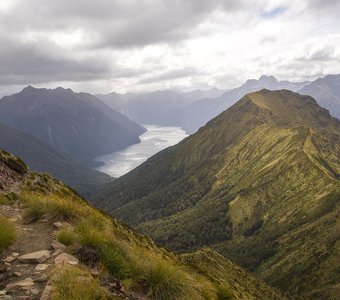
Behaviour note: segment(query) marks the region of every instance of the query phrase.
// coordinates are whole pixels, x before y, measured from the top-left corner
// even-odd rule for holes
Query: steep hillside
[[[340,74],[336,75],[328,75],[323,78],[320,78],[316,80],[302,88],[299,92],[302,94],[310,95],[316,99],[320,106],[324,107],[330,111],[332,115],[333,115],[340,119]]]
[[[93,208],[75,194],[66,186],[47,175],[27,173],[27,169],[22,161],[0,150],[0,173],[1,177],[0,196],[0,281],[1,299],[41,299],[64,300],[78,299],[87,300],[100,299],[125,300],[148,299],[162,300],[179,299],[198,299],[216,300],[239,299],[275,300],[284,299],[278,292],[238,266],[224,259],[212,250],[205,249],[200,252],[179,256],[155,245],[148,237],[139,235],[125,225]]]
[[[319,106],[313,98],[297,94],[287,90],[275,91],[264,90],[247,95],[229,109],[211,121],[197,132],[180,143],[157,154],[139,167],[116,181],[108,190],[98,195],[95,203],[119,218],[154,238],[157,242],[177,250],[189,250],[208,245],[216,249],[225,256],[260,274],[267,281],[280,288],[287,294],[303,296],[307,299],[333,299],[337,285],[337,265],[333,263],[339,258],[339,245],[337,241],[339,231],[340,159],[340,122]]]
[[[84,93],[75,93],[69,89],[58,88],[53,90],[45,89],[36,89],[32,87],[27,87],[19,93],[11,96],[3,97],[0,101],[0,114],[1,122],[20,131],[30,134],[62,155],[67,155],[76,160],[90,163],[93,158],[119,150],[132,144],[140,142],[139,135],[143,133],[145,129],[134,123],[125,116],[111,109],[94,96]]]
[[[32,171],[46,172],[61,180],[76,190],[82,195],[88,197],[93,193],[95,189],[100,187],[114,180],[109,176],[100,172],[93,170],[73,161],[69,157],[61,155],[31,136],[9,127],[0,123],[0,148],[4,149],[19,157],[22,157]]]

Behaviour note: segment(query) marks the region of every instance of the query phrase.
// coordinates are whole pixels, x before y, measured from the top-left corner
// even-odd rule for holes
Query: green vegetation
[[[135,292],[154,299],[177,299],[218,300],[221,295],[221,290],[231,290],[232,281],[223,278],[224,274],[215,274],[213,270],[207,274],[187,263],[179,256],[155,245],[148,237],[139,235],[125,225],[95,209],[64,185],[45,174],[28,174],[21,185],[22,189],[16,196],[18,202],[25,206],[27,218],[30,218],[31,222],[37,221],[43,216],[52,221],[66,221],[66,226],[56,233],[57,239],[67,246],[66,252],[78,256],[82,264],[80,268],[56,269],[56,275],[51,277],[56,288],[54,299],[109,299],[105,290],[100,287],[100,281],[89,276],[91,268],[96,267],[104,278],[119,278],[124,285],[125,290]],[[266,294],[273,295],[272,299],[280,299],[270,287],[263,284]],[[252,278],[251,275],[242,270],[244,277],[243,285],[247,285],[246,277]],[[241,294],[233,292],[232,299],[243,299]],[[249,299],[258,299],[255,292],[247,293]],[[236,275],[232,267],[225,272],[233,274],[232,276],[239,276],[239,270]],[[222,279],[216,285],[216,278]],[[52,226],[49,222],[46,226]]]
[[[176,251],[191,251],[205,246],[209,246],[236,262],[259,274],[269,282],[289,295],[307,296],[319,300],[313,293],[320,290],[324,291],[323,299],[331,298],[336,285],[336,265],[330,263],[340,259],[337,244],[334,240],[339,230],[338,218],[340,198],[340,122],[333,118],[310,97],[287,91],[263,91],[251,93],[182,142],[155,155],[136,170],[117,180],[106,190],[97,195],[95,203],[115,216],[151,237],[158,243]]]
[[[99,280],[93,279],[90,274],[76,267],[65,267],[60,270],[57,270],[53,278],[53,284],[55,288],[52,296],[52,300],[63,300],[67,299],[78,300],[100,300],[113,299],[108,290],[101,287]]]
[[[63,244],[67,246],[69,246],[73,244],[76,240],[76,237],[73,231],[74,230],[68,229],[63,229],[58,232],[57,232],[56,236],[58,241]]]
[[[9,246],[16,240],[17,236],[17,231],[15,227],[6,217],[2,216],[0,216],[0,253],[6,248]]]
[[[218,300],[229,300],[233,299],[231,294],[229,290],[228,290],[224,287],[223,286],[219,286],[217,289],[217,296]]]
[[[147,295],[154,299],[160,300],[181,299],[187,294],[193,284],[187,277],[187,274],[177,267],[168,262],[163,260],[149,265],[146,265],[142,275],[140,277],[139,281],[142,285],[147,291]]]

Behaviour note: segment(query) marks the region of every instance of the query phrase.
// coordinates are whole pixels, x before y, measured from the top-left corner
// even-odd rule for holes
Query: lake
[[[95,160],[103,163],[103,165],[96,169],[113,177],[119,177],[127,173],[138,166],[150,157],[160,151],[168,147],[176,144],[186,137],[189,136],[179,127],[166,127],[154,125],[143,125],[147,130],[144,134],[140,136],[141,143],[130,146],[120,151],[99,157]]]

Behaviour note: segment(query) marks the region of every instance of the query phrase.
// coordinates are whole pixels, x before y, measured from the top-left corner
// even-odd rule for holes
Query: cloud
[[[269,10],[262,11],[260,15],[262,18],[266,19],[270,19],[278,17],[282,15],[288,10],[288,6],[278,6]]]
[[[335,73],[339,68],[339,44],[340,21],[337,13],[340,7],[339,0],[302,0],[294,3],[287,0],[253,0],[250,6],[249,1],[239,0],[92,0],[0,0],[0,84],[5,91],[9,85],[44,84],[61,84],[84,88],[91,87],[96,92],[112,89],[123,91],[158,89],[174,87],[189,89],[216,85],[222,88],[230,88],[249,78],[259,77],[263,74],[272,74],[282,79],[298,80],[326,73]]]

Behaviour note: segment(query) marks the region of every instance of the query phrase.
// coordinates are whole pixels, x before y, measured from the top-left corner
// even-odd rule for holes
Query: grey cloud
[[[202,73],[198,73],[198,71],[193,68],[186,68],[184,69],[178,69],[160,73],[160,74],[148,77],[140,80],[139,83],[144,84],[154,83],[157,82],[171,80],[186,77],[195,75],[199,74],[202,75]]]
[[[157,43],[176,41],[188,38],[190,31],[203,21],[212,11],[219,10],[232,11],[243,6],[243,1],[231,0],[188,0],[184,1],[174,0],[116,0],[112,1],[104,0],[71,0],[48,1],[44,0],[24,0],[11,14],[5,15],[2,19],[2,25],[9,30],[19,30],[21,26],[25,27],[29,26],[32,30],[41,30],[42,26],[47,31],[82,28],[89,33],[89,38],[96,47],[114,47],[118,48],[147,45]]]

